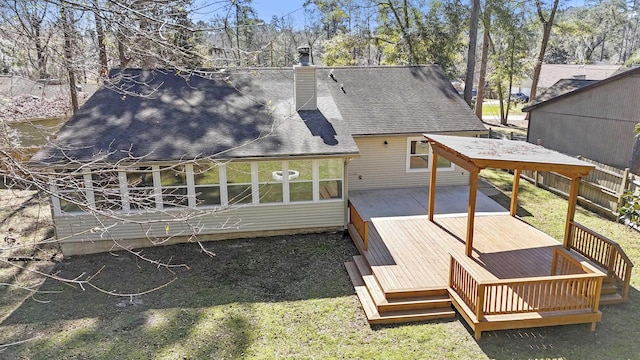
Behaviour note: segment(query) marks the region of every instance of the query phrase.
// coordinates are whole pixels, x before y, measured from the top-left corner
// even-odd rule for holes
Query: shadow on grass
[[[253,330],[257,321],[253,308],[257,304],[352,296],[353,288],[342,264],[358,252],[349,238],[343,238],[342,233],[326,233],[204,243],[204,247],[216,254],[213,258],[205,255],[197,244],[185,244],[143,250],[147,258],[179,264],[187,264],[188,268],[175,268],[171,271],[140,260],[128,253],[87,255],[69,258],[58,264],[53,272],[59,276],[69,278],[97,274],[93,282],[102,289],[122,293],[137,293],[172,281],[167,287],[144,295],[128,297],[113,297],[90,288],[83,290],[71,288],[57,281],[48,280],[39,288],[42,292],[25,301],[0,324],[0,344],[29,339],[37,328],[37,333],[50,335],[7,349],[21,356],[32,357],[67,358],[73,354],[95,348],[97,358],[144,358],[152,354],[164,354],[171,358],[171,352],[188,353],[197,358],[221,357],[228,358],[240,357],[257,336]]]

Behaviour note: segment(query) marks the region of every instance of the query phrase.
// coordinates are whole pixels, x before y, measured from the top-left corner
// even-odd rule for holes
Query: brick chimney
[[[294,94],[296,111],[303,110],[317,110],[317,85],[316,66],[310,64],[310,46],[298,46],[299,64],[293,66],[294,74]]]

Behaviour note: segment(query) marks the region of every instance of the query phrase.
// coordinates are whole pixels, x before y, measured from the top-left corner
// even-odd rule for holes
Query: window
[[[165,168],[160,168],[160,177],[162,197],[162,203],[164,208],[188,206],[187,187],[187,177],[186,170],[184,165],[177,166]]]
[[[202,164],[194,165],[193,168],[194,183],[196,198],[196,206],[201,206],[220,205],[221,203],[220,181],[219,174],[219,165],[215,163],[208,164]]]
[[[116,211],[122,209],[122,205],[120,188],[118,172],[113,170],[101,170],[97,169],[92,172],[92,183],[95,206],[96,210],[111,210]]]
[[[291,175],[289,178],[289,196],[290,202],[313,201],[313,173],[312,168],[313,162],[310,160],[295,160],[288,162],[288,170]]]
[[[431,148],[427,140],[422,137],[417,137],[413,138],[408,138],[407,143],[407,157],[406,172],[425,172],[430,170],[430,156],[432,155]],[[454,165],[449,161],[441,157],[438,157],[437,162],[437,169],[453,169]]]
[[[252,202],[252,192],[251,163],[237,163],[231,162],[226,165],[227,188],[229,204],[246,204]]]
[[[62,213],[78,212],[83,211],[82,207],[88,205],[84,175],[80,174],[65,173],[64,175],[56,179],[56,187],[59,201],[60,209]]]
[[[284,175],[281,161],[267,161],[258,163],[258,185],[259,203],[283,203],[283,183]],[[291,178],[290,174],[287,178]]]
[[[151,166],[141,167],[134,170],[131,170],[126,173],[128,192],[128,201],[130,209],[156,209],[156,202],[154,188],[153,172]]]
[[[342,178],[343,164],[342,159],[324,159],[319,161],[319,200],[342,199]]]

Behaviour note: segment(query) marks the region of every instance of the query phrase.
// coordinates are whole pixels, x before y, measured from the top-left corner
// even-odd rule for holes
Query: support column
[[[435,152],[431,151],[431,169],[429,191],[428,214],[429,221],[433,222],[434,218],[435,191],[436,186],[437,172],[437,159],[438,155]]]
[[[519,183],[521,170],[519,169],[515,169],[514,174],[514,176],[512,188],[512,195],[510,207],[510,215],[512,216],[516,216],[517,209],[518,203],[518,199]]]
[[[581,178],[580,176],[576,176],[571,178],[569,198],[568,199],[568,207],[566,220],[565,225],[564,238],[563,245],[564,249],[569,247],[569,242],[571,233],[571,229],[570,224],[574,219],[577,202],[577,200]]]
[[[471,257],[473,249],[473,242],[474,226],[475,214],[477,191],[478,185],[479,169],[476,169],[470,172],[470,188],[469,192],[468,213],[467,229],[466,238],[465,254],[469,257]]]

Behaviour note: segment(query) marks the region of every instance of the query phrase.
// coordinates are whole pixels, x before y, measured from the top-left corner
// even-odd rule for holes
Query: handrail
[[[465,266],[466,261],[451,254],[451,261],[449,287],[456,292],[480,322],[485,315],[508,314],[570,310],[590,309],[594,313],[598,311],[603,275],[599,272],[512,279],[482,280],[469,266]]]
[[[351,203],[349,207],[350,211],[350,221],[354,226],[356,230],[362,239],[363,241],[363,249],[368,251],[368,236],[369,222],[362,219],[362,218],[358,212]]]
[[[622,285],[622,297],[626,300],[628,295],[631,277],[631,271],[634,265],[618,243],[582,225],[575,222],[570,222],[570,231],[569,248],[574,250],[605,269],[608,276],[614,278],[618,283]]]

